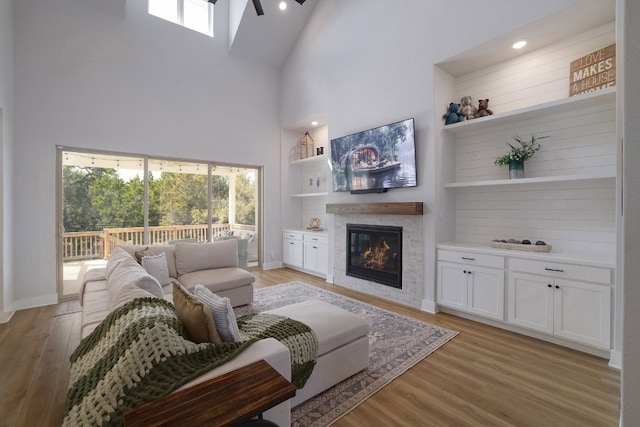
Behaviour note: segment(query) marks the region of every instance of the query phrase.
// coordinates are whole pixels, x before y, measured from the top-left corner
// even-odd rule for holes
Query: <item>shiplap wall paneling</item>
[[[610,23],[552,45],[501,63],[456,78],[456,101],[465,96],[472,96],[476,108],[479,99],[490,99],[489,108],[495,113],[509,111],[558,99],[569,97],[569,69],[571,61],[615,42],[615,23]]]
[[[569,111],[563,113],[510,122],[506,124],[476,130],[472,127],[456,135],[455,166],[457,182],[492,180],[509,178],[507,166],[499,167],[494,164],[495,159],[509,151],[507,142],[514,143],[512,137],[518,135],[528,139],[531,134],[549,137],[541,140],[541,149],[534,157],[525,163],[525,177],[535,177],[590,174],[616,176],[616,135],[615,104],[611,102],[603,105]]]
[[[594,182],[571,182],[547,184],[539,184],[496,188],[488,187],[456,190],[456,241],[484,244],[489,244],[491,240],[513,238],[517,239],[542,240],[553,246],[554,252],[586,253],[602,254],[608,258],[613,259],[616,247],[615,226],[615,181],[611,179]]]

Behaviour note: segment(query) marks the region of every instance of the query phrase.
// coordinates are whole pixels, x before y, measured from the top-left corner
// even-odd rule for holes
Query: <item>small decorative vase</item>
[[[524,178],[524,163],[523,159],[518,161],[511,161],[509,164],[509,175],[510,179],[515,179]]]

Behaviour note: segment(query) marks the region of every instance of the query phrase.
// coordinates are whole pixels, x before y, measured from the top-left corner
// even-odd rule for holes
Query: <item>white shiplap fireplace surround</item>
[[[334,242],[332,254],[334,266],[334,282],[348,288],[420,309],[424,291],[424,249],[422,203],[409,203],[390,203],[327,205],[327,213],[334,213]],[[398,289],[378,283],[346,275],[346,244],[347,224],[359,224],[402,227],[402,289]]]

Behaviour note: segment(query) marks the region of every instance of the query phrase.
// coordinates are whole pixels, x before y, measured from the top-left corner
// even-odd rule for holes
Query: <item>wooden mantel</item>
[[[390,202],[386,203],[331,203],[326,205],[326,213],[333,214],[339,214],[343,215],[350,214],[371,214],[394,215],[423,215],[423,202]]]

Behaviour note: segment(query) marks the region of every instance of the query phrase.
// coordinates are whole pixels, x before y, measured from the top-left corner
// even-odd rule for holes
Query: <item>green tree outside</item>
[[[65,165],[63,169],[63,217],[65,232],[84,231],[98,231],[104,228],[119,228],[140,227],[144,226],[144,182],[138,175],[127,181],[122,180],[115,169],[103,168],[84,168]],[[163,172],[158,179],[149,173],[149,226],[168,225],[206,224],[208,211],[207,200],[207,175],[202,175]],[[238,174],[236,180],[236,222],[242,224],[255,225],[256,182],[246,175]],[[227,177],[214,175],[212,179],[212,223],[228,223],[228,207],[229,181]]]

